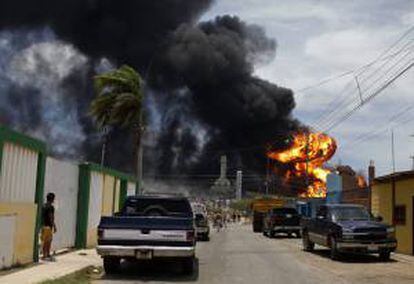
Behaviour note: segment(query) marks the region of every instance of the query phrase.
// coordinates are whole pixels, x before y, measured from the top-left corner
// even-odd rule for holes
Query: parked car
[[[207,241],[209,240],[210,228],[208,219],[206,215],[205,214],[197,213],[195,215],[195,222],[197,239],[200,240]]]
[[[192,273],[194,268],[195,250],[195,232],[193,214],[189,201],[185,198],[181,197],[146,196],[136,196],[127,198],[121,212],[112,217],[102,217],[98,229],[98,243],[97,250],[98,254],[102,256],[105,270],[107,274],[118,272],[120,267],[120,263],[121,259],[136,259],[149,260],[159,258],[168,258],[180,262],[185,273]]]
[[[330,248],[330,255],[332,259],[337,259],[343,252],[374,253],[378,253],[382,260],[389,260],[391,252],[395,251],[397,244],[394,227],[379,222],[378,218],[374,218],[363,206],[357,205],[331,204],[333,205],[321,205],[318,211],[315,218],[302,218],[302,237],[304,250],[311,251],[314,249],[314,245],[317,244]]]
[[[274,237],[276,233],[286,233],[290,238],[294,233],[298,237],[300,237],[300,229],[301,231],[300,221],[301,217],[295,208],[283,207],[281,208],[274,208],[268,211],[264,218],[263,230],[263,234],[269,237]]]

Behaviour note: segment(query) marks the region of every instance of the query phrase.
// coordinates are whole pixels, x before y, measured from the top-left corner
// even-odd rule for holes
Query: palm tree
[[[117,69],[98,75],[94,77],[94,86],[97,97],[92,101],[90,109],[91,115],[94,117],[98,127],[103,128],[114,126],[131,129],[135,137],[134,147],[136,160],[135,169],[137,178],[139,178],[140,164],[139,157],[142,132],[142,102],[143,98],[142,81],[141,76],[131,67],[124,65]]]

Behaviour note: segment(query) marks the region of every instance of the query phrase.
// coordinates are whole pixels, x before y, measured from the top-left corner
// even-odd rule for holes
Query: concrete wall
[[[406,254],[413,254],[413,215],[412,198],[414,195],[414,179],[407,179],[403,180],[397,180],[395,183],[395,205],[405,205],[406,209],[406,223],[403,225],[396,225],[396,235],[398,242],[397,251]],[[385,183],[377,183],[372,186],[372,196],[371,201],[372,211],[374,215],[379,215],[383,217],[385,223],[392,224],[392,189],[391,182]]]
[[[396,182],[396,193],[395,202],[396,206],[401,205],[405,205],[406,209],[406,221],[405,225],[396,225],[396,235],[399,242],[398,251],[408,254],[413,254],[413,218],[412,211],[413,213],[412,202],[412,198],[414,195],[414,178],[409,180],[404,180]]]
[[[115,179],[114,177],[109,175],[105,175],[104,178],[103,196],[102,205],[102,211],[101,209],[102,216],[110,216],[113,214],[114,194],[115,183]]]
[[[15,236],[16,218],[16,214],[3,214],[5,215],[0,214],[0,269],[6,268],[12,266],[14,262],[14,242]]]
[[[33,261],[34,241],[34,231],[36,220],[36,214],[37,206],[33,203],[2,203],[0,201],[0,214],[12,214],[16,215],[15,234],[14,245],[13,260],[13,264],[24,264],[29,263]]]
[[[391,185],[388,183],[380,183],[373,185],[372,189],[371,198],[371,210],[374,216],[382,216],[384,223],[392,224],[392,194]]]
[[[12,265],[29,263],[33,261],[34,243],[37,212],[37,206],[35,202],[37,176],[38,158],[38,152],[26,148],[14,143],[4,142],[2,152],[0,183],[0,214],[7,215],[15,215],[15,224],[13,228],[15,241],[14,240]]]
[[[136,195],[136,184],[132,182],[128,182],[127,185],[127,196],[132,196]]]

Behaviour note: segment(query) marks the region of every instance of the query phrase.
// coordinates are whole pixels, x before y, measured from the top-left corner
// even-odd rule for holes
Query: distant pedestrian
[[[55,198],[55,194],[51,192],[46,195],[46,202],[42,208],[42,222],[41,237],[42,245],[43,259],[51,261],[53,259],[50,254],[51,246],[53,238],[53,234],[56,233],[55,216],[55,209],[53,205]]]

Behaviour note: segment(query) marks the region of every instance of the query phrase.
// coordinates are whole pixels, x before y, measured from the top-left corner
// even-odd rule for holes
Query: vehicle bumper
[[[196,230],[197,234],[200,235],[208,234],[209,232],[209,228],[207,227],[197,227]]]
[[[338,242],[337,245],[337,249],[341,251],[353,251],[366,252],[370,252],[374,253],[384,251],[395,251],[395,250],[397,246],[397,242],[395,241],[391,241],[393,242],[372,243],[368,243],[348,242]]]
[[[299,226],[275,226],[273,227],[273,231],[278,232],[278,231],[281,232],[286,232],[299,231],[301,230],[301,226],[297,225]]]
[[[145,252],[151,251],[151,258],[155,258],[186,257],[191,257],[195,256],[195,247],[186,247],[150,246],[126,246],[104,245],[99,245],[96,249],[98,254],[103,257],[106,256],[131,257],[136,257],[138,252],[146,251]]]

